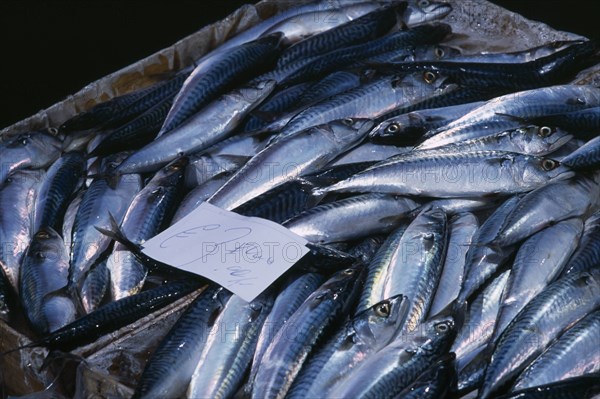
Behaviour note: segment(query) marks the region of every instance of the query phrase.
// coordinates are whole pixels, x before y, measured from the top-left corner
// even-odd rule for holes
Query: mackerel
[[[417,207],[416,203],[410,199],[386,194],[364,194],[317,206],[306,211],[283,223],[288,229],[312,242],[323,244],[329,244],[335,242],[355,240],[369,235],[389,232],[397,226],[408,213]],[[347,228],[348,224],[357,226],[361,226],[360,231],[352,230]]]
[[[252,359],[262,326],[273,305],[273,296],[269,293],[264,293],[249,303],[235,295],[230,297],[215,321],[191,378],[190,384],[186,393],[186,397],[191,399],[208,397],[213,398],[227,398],[232,397],[241,385],[247,369]],[[236,327],[233,335],[231,326]]]
[[[233,209],[255,197],[283,183],[291,178],[305,175],[321,168],[340,154],[358,144],[373,125],[371,121],[363,119],[344,119],[296,133],[278,140],[260,152],[247,163],[222,187],[207,201],[226,210]]]
[[[254,87],[244,87],[223,95],[206,106],[199,112],[192,115],[185,121],[170,129],[169,134],[164,135],[148,144],[135,152],[119,165],[114,173],[120,174],[149,172],[154,171],[180,156],[194,153],[204,149],[227,137],[239,124],[244,117],[273,90],[275,84],[272,80],[259,83]]]
[[[484,383],[480,393],[481,399],[489,398],[516,376],[534,359],[538,356],[565,330],[570,327],[589,313],[600,307],[600,270],[589,272],[583,272],[570,275],[558,280],[549,286],[526,305],[513,320],[499,338],[490,362],[485,372]]]
[[[495,98],[478,107],[457,120],[434,131],[432,137],[424,141],[418,148],[422,149],[438,147],[442,145],[484,135],[493,129],[497,131],[518,127],[522,124],[521,120],[540,117],[559,113],[577,111],[600,106],[600,89],[590,86],[562,85],[530,90],[509,94]]]
[[[37,190],[44,177],[44,171],[30,171],[23,170],[14,173],[0,188],[0,224],[0,266],[6,279],[14,291],[18,294],[20,269],[23,257],[34,233],[31,229],[33,208]]]
[[[37,334],[42,335],[56,330],[66,325],[74,320],[76,316],[75,306],[61,290],[66,286],[69,266],[68,257],[63,241],[59,234],[50,227],[46,226],[41,228],[33,237],[23,259],[20,271],[19,292],[23,309],[29,323]]]
[[[142,190],[138,192],[129,205],[123,217],[121,227],[126,237],[139,244],[159,233],[164,226],[168,224],[173,213],[175,204],[181,199],[183,188],[183,174],[187,162],[187,158],[181,158],[159,171]],[[141,289],[146,277],[148,270],[122,243],[116,243],[107,263],[111,278],[111,299],[116,300],[137,293]]]
[[[572,175],[570,171],[552,159],[500,151],[476,151],[476,152],[440,154],[409,157],[383,161],[349,178],[321,191],[326,192],[376,192],[403,195],[427,196],[441,198],[473,197],[511,194],[530,191],[544,185],[553,179],[562,178]]]
[[[336,327],[349,311],[352,306],[357,295],[361,280],[361,265],[356,265],[350,268],[336,273],[312,294],[305,301],[289,319],[285,328],[279,330],[274,339],[267,349],[257,372],[252,391],[252,398],[283,398],[287,393],[293,382],[307,358],[319,341],[323,340],[328,330]],[[290,340],[291,333],[295,339]]]

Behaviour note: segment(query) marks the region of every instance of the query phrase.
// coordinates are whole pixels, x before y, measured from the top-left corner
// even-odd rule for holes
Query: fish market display
[[[464,11],[453,2],[415,0],[337,1],[315,0],[269,16],[201,56],[177,58],[170,73],[158,75],[150,86],[119,95],[68,118],[49,118],[50,127],[0,136],[0,330],[21,335],[18,340],[0,340],[0,393],[6,363],[19,353],[21,367],[35,373],[47,368],[54,378],[43,380],[48,389],[38,395],[93,396],[91,376],[105,369],[102,386],[120,387],[105,397],[162,398],[538,398],[592,398],[600,392],[600,88],[575,76],[598,63],[596,43],[580,38],[546,40],[526,48],[486,43],[486,33],[475,23],[466,34],[457,19]],[[148,240],[190,216],[204,202],[247,217],[268,219],[307,241],[308,253],[250,302],[208,279],[153,259],[141,251]],[[206,243],[196,240],[188,249],[193,255]],[[59,364],[78,359],[77,371]],[[230,267],[225,256],[211,268]],[[179,234],[197,238],[194,229]]]

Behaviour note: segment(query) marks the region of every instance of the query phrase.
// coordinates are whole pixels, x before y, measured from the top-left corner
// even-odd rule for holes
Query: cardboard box
[[[260,20],[307,1],[289,1],[265,0],[255,6],[249,5],[242,7],[226,18],[202,29],[167,48],[88,85],[64,100],[26,119],[0,131],[0,138],[32,130],[59,126],[71,117],[113,97],[146,87],[156,82],[159,75],[192,65],[194,61],[232,36],[255,24]],[[190,295],[163,309],[92,344],[72,352],[87,359],[75,369],[64,369],[61,378],[62,385],[56,390],[70,396],[76,390],[76,397],[121,397],[130,395],[149,354],[194,296]],[[582,37],[569,33],[555,31],[543,23],[531,21],[484,0],[449,0],[455,10],[443,20],[453,27],[453,37],[447,44],[460,48],[465,53],[518,51],[556,40],[574,40]],[[41,390],[53,381],[57,370],[37,371],[47,354],[45,348],[33,348],[10,354],[3,358],[0,368],[5,394],[22,395]],[[30,339],[26,333],[0,321],[0,352],[28,343]],[[116,372],[119,368],[115,363],[124,359],[129,362],[130,368],[126,374],[120,375]],[[582,76],[582,83],[598,78],[598,68]]]

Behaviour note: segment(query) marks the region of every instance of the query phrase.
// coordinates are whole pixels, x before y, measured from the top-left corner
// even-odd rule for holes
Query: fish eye
[[[390,312],[390,304],[388,301],[384,301],[375,306],[375,312],[378,316],[385,317],[389,316]]]
[[[435,327],[436,332],[441,333],[445,333],[449,331],[450,329],[450,327],[445,323],[438,323],[440,324],[436,324]]]
[[[437,58],[441,58],[445,56],[445,52],[443,48],[439,47],[436,47],[434,51],[434,53]]]
[[[345,269],[343,272],[344,275],[346,275],[350,276],[354,274],[354,270],[352,269]]]
[[[35,238],[46,239],[50,238],[50,235],[45,231],[39,231],[35,236],[37,237]]]
[[[551,159],[544,159],[541,164],[542,168],[546,171],[550,171],[558,167],[560,163]]]
[[[539,136],[544,138],[550,136],[553,132],[554,134],[555,129],[552,128],[547,126],[543,126],[538,129],[538,134]]]
[[[29,141],[27,138],[23,138],[21,141],[22,146],[23,145],[27,145]]]
[[[400,129],[400,125],[397,123],[392,123],[385,129],[387,133],[395,133],[399,131]]]
[[[354,124],[354,120],[351,118],[346,118],[342,120],[342,122],[344,125],[351,126]]]
[[[426,83],[431,84],[435,82],[437,78],[436,74],[430,71],[426,71],[423,75],[423,78]]]
[[[423,8],[429,6],[430,2],[427,0],[421,0],[416,4],[420,7]]]

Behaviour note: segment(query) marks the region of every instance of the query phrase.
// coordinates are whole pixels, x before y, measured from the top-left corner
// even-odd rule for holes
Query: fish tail
[[[119,225],[112,214],[109,211],[109,216],[111,227],[107,229],[96,226],[94,226],[95,229],[117,242],[125,246],[129,250],[135,253],[139,251],[139,247],[125,236],[123,232],[120,229]]]

